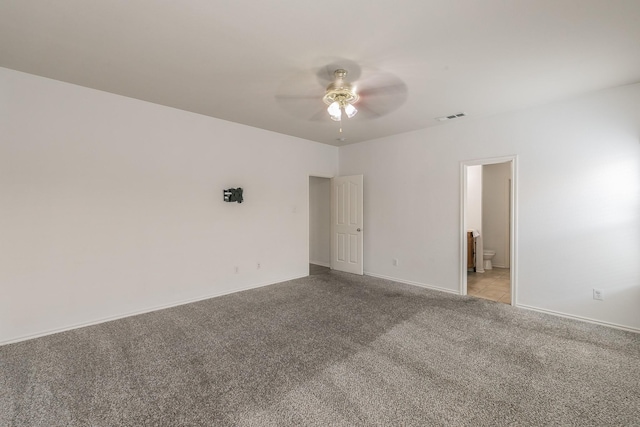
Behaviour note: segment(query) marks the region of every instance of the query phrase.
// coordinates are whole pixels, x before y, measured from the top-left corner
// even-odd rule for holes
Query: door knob
[[[357,232],[360,232],[362,230],[359,228],[357,228]]]

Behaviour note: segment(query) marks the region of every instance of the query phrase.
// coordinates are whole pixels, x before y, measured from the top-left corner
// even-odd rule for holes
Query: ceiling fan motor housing
[[[342,107],[346,104],[353,104],[359,99],[358,95],[354,92],[351,84],[347,83],[344,79],[347,75],[347,71],[343,69],[339,69],[334,72],[335,79],[332,83],[328,85],[323,101],[328,105],[329,105],[337,101]]]

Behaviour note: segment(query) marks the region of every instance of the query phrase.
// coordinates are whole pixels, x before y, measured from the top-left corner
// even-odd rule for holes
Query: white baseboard
[[[0,346],[19,342],[67,331],[120,319],[187,304],[234,293],[257,288],[306,277],[306,275],[280,279],[272,281],[250,285],[237,289],[210,294],[189,299],[117,315],[99,319],[92,321],[46,331],[35,334],[24,336],[0,342]],[[578,316],[552,310],[516,303],[516,307],[595,324],[637,333],[640,333],[640,328],[636,328],[609,322],[601,321],[581,316]],[[452,294],[460,295],[459,291],[407,280],[377,274],[364,271],[365,275],[420,287]]]
[[[364,274],[369,276],[374,277],[380,278],[405,284],[407,284],[429,289],[444,292],[459,295],[461,293],[457,290],[453,290],[449,289],[417,282],[391,277],[377,274],[365,271]]]
[[[581,321],[600,325],[617,329],[619,329],[636,333],[640,333],[640,328],[636,328],[618,324],[609,322],[602,321],[581,316],[573,315],[553,310],[545,309],[533,306],[526,305],[522,304],[516,304],[516,308],[517,307],[562,317]]]
[[[311,264],[317,265],[330,268],[331,267],[330,263],[326,263],[317,261],[309,261],[310,265]]]
[[[226,295],[247,290],[258,288],[288,281],[298,279],[308,275],[302,275],[289,278],[285,278],[258,284],[250,285],[237,289],[210,294],[153,307],[108,317],[64,327],[29,335],[11,339],[6,341],[0,341],[0,346],[19,342],[37,338],[80,328],[99,324],[128,317],[147,313],[165,309]]]
[[[516,303],[515,307],[526,309],[571,319],[595,324],[636,333],[640,333],[640,328],[636,328],[609,322],[602,321],[581,316],[578,316],[551,310]],[[461,295],[458,290],[453,290],[431,285],[420,283],[377,274],[365,271],[365,275],[416,286],[439,291],[446,292],[452,294]]]

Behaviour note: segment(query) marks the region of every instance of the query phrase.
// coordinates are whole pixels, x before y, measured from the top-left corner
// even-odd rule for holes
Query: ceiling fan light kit
[[[343,110],[349,119],[356,115],[357,110],[352,104],[358,101],[358,96],[355,92],[351,84],[347,83],[344,79],[347,75],[347,71],[343,69],[339,69],[334,72],[334,81],[327,87],[326,92],[323,98],[324,103],[328,105],[327,110],[332,120],[337,121],[341,121],[342,117],[342,112]]]

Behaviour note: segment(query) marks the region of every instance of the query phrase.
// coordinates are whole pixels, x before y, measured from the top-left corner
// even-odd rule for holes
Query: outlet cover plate
[[[593,291],[593,299],[603,301],[604,299],[604,294],[603,290],[594,288]]]

